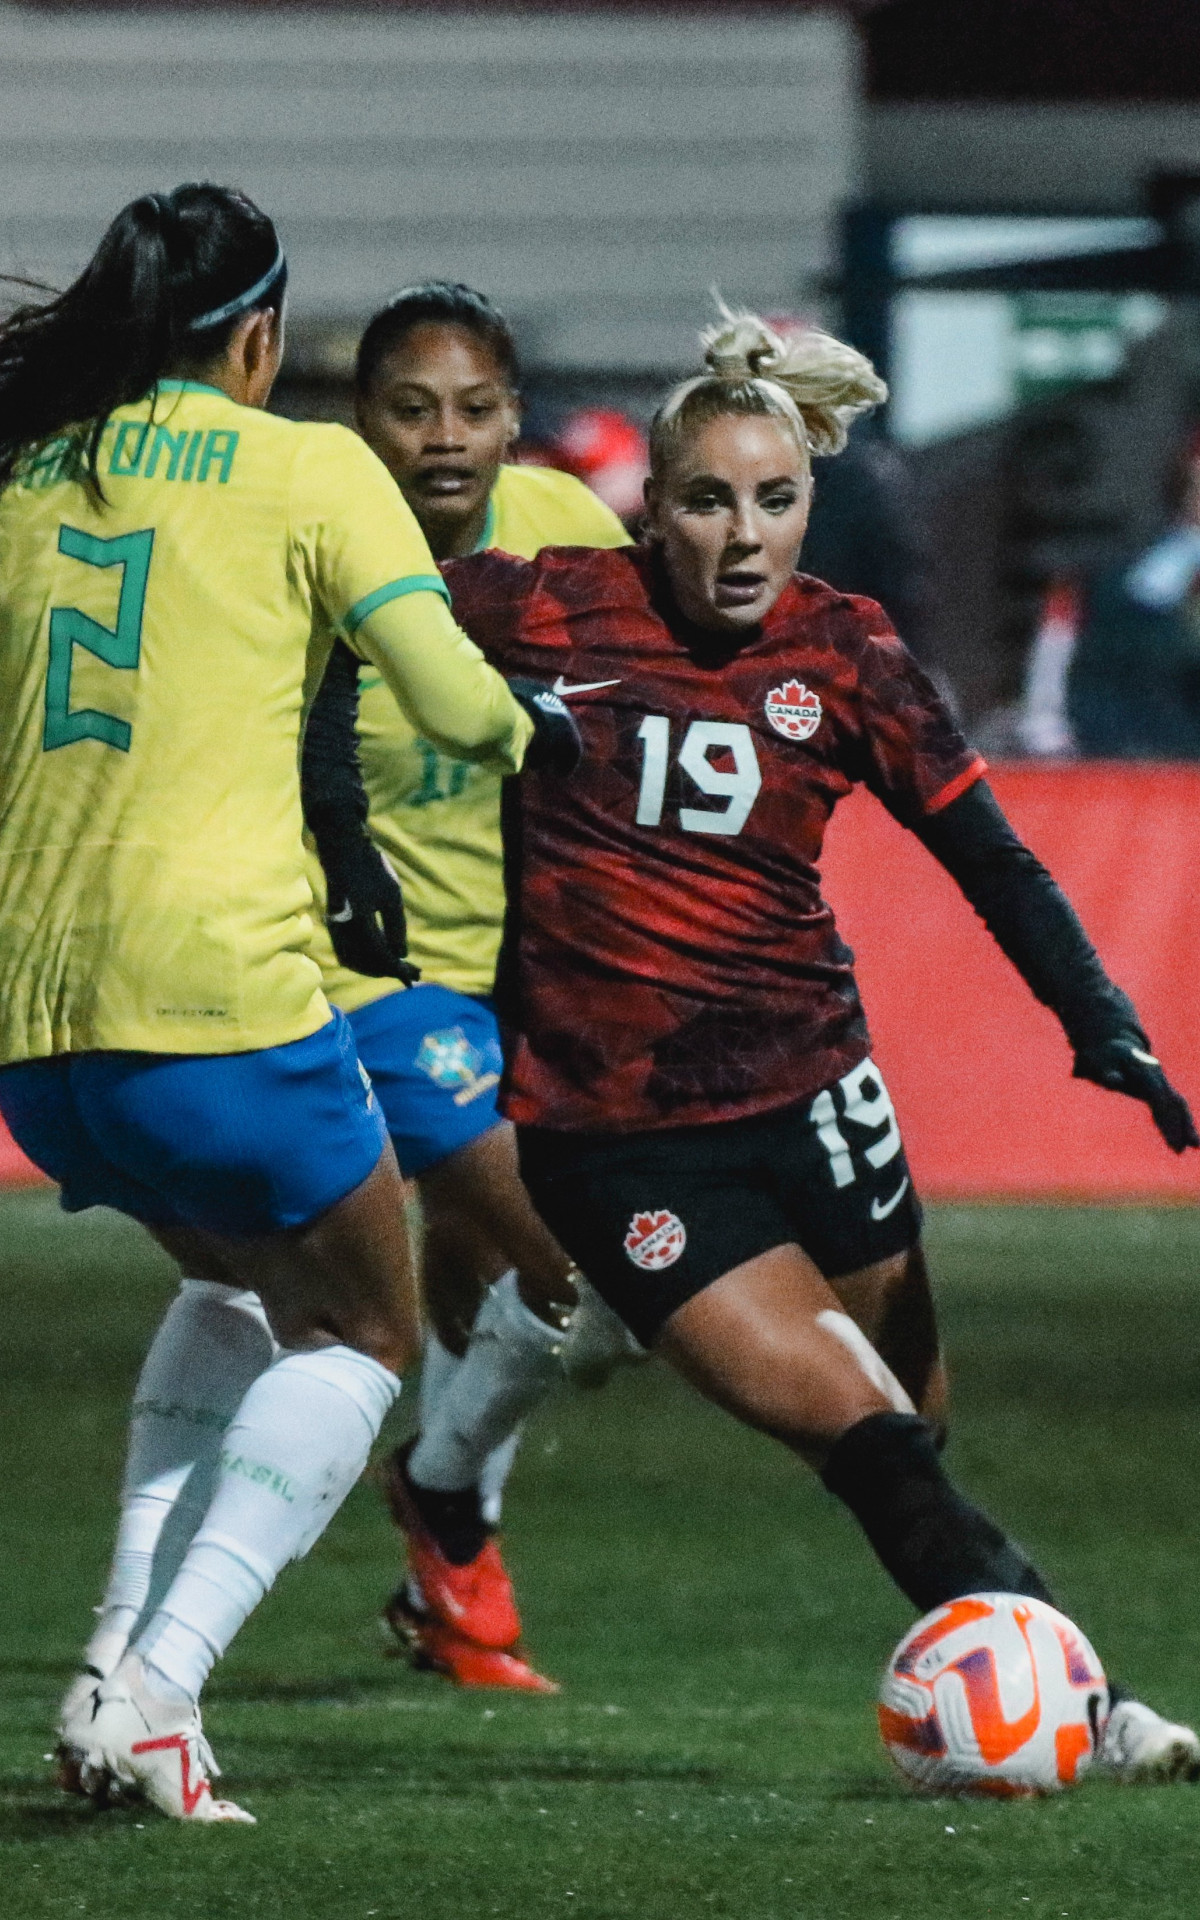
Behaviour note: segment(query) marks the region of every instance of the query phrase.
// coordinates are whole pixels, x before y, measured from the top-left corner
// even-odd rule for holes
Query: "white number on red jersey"
[[[679,823],[683,832],[734,835],[743,829],[763,782],[751,731],[745,724],[695,720],[689,727],[678,755],[678,764],[702,793],[727,800],[724,810],[680,807]],[[643,720],[637,736],[643,743],[643,764],[636,816],[638,825],[657,826],[662,821],[670,752],[670,721],[666,716],[650,715]],[[708,755],[715,750],[727,750],[735,762],[732,771],[722,771],[712,766]]]

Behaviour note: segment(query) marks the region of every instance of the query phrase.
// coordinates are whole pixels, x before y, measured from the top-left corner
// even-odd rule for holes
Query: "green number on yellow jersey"
[[[90,737],[123,752],[129,752],[132,732],[129,722],[90,706],[71,711],[70,698],[74,648],[80,645],[113,669],[136,670],[139,663],[145,598],[154,538],[153,530],[136,531],[105,539],[64,524],[59,528],[58,551],[92,568],[122,567],[116,625],[110,629],[76,607],[56,607],[51,610],[43,746],[46,752]]]

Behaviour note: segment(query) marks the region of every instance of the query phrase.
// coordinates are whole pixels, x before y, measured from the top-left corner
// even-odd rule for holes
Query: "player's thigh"
[[[274,1048],[220,1057],[86,1054],[71,1062],[73,1112],[92,1145],[90,1203],[114,1204],[146,1223],[195,1272],[259,1291],[283,1345],[312,1345],[344,1340],[392,1363],[414,1351],[416,1318],[401,1181],[380,1112],[360,1067],[347,1022],[338,1015],[312,1036]]]
[[[517,1129],[521,1169],[536,1209],[605,1300],[646,1348],[656,1344],[666,1322],[681,1306],[728,1273],[797,1238],[762,1172],[758,1151],[759,1127],[754,1120],[624,1135],[566,1134],[531,1128]]]
[[[424,1280],[430,1315],[443,1340],[453,1348],[472,1319],[483,1289],[509,1267],[518,1269],[523,1296],[536,1309],[549,1300],[562,1301],[569,1261],[534,1209],[520,1177],[512,1129],[498,1114],[497,1095],[502,1065],[499,1030],[489,1002],[424,982],[411,990],[388,994],[349,1015],[357,1046],[379,1100],[403,1171],[419,1183],[424,1221]]]
[[[691,1384],[742,1421],[777,1438],[819,1466],[837,1437],[861,1420],[903,1406],[863,1337],[851,1338],[836,1296],[810,1259],[796,1245],[781,1245],[726,1273],[678,1307],[662,1328],[658,1350]]]
[[[944,1413],[946,1393],[934,1305],[920,1240],[922,1211],[915,1192],[892,1102],[878,1067],[869,1057],[811,1099],[767,1117],[764,1140],[782,1206],[803,1246],[919,1409],[940,1420]]]
[[[448,1266],[439,1254],[443,1248],[452,1255],[474,1243],[480,1251],[479,1276],[489,1282],[510,1266],[517,1268],[525,1296],[561,1299],[570,1259],[537,1213],[520,1175],[514,1128],[507,1122],[501,1121],[422,1174],[419,1183],[426,1226],[427,1283],[431,1296],[437,1284],[432,1265]]]
[[[870,1414],[909,1407],[908,1399],[845,1312],[813,1260],[799,1247],[767,1174],[763,1122],[756,1120],[627,1136],[574,1136],[520,1128],[521,1162],[533,1199],[572,1254],[588,1261],[589,1279],[645,1346],[654,1346],[707,1397],[818,1462],[838,1434]]]
[[[151,1234],[188,1276],[257,1292],[276,1338],[284,1348],[301,1350],[339,1342],[369,1353],[398,1373],[414,1362],[420,1347],[420,1323],[405,1206],[405,1187],[390,1146],[385,1146],[367,1179],[307,1224],[275,1234],[235,1237],[189,1225],[149,1227]]]
[[[374,1168],[360,1184],[314,1218],[286,1232],[253,1237],[212,1234],[205,1237],[211,1252],[237,1284],[259,1293],[276,1337],[284,1347],[305,1348],[344,1343],[368,1354],[399,1374],[415,1362],[421,1346],[420,1317],[405,1203],[405,1186],[390,1142],[385,1142]]]

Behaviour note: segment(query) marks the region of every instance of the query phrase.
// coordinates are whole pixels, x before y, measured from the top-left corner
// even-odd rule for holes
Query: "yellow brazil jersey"
[[[505,908],[499,816],[501,773],[445,754],[405,720],[376,672],[361,675],[360,737],[363,770],[371,805],[370,832],[393,864],[403,888],[411,957],[425,979],[467,994],[488,994],[493,984]],[[492,547],[530,560],[546,545],[571,545],[610,548],[630,543],[620,520],[577,479],[556,470],[515,465],[502,467],[492,494],[480,548]],[[314,947],[325,973],[325,991],[336,1004],[350,1011],[395,990],[395,981],[365,978],[338,966],[322,925]]]
[[[32,453],[0,501],[0,1063],[88,1048],[219,1054],[285,1043],[313,1032],[330,1017],[310,947],[312,899],[301,838],[297,754],[304,696],[320,676],[335,631],[345,631],[405,698],[402,624],[426,604],[449,631],[410,659],[409,679],[427,686],[435,661],[484,719],[474,731],[450,722],[441,732],[461,751],[489,750],[507,768],[519,764],[529,725],[477,650],[452,626],[425,537],[381,464],[357,436],[336,425],[299,425],[238,404],[214,387],[164,380],[152,414],[149,399],[118,410],[105,426],[100,461],[104,502],[84,485],[68,439]],[[409,704],[435,733],[440,726],[435,691]]]

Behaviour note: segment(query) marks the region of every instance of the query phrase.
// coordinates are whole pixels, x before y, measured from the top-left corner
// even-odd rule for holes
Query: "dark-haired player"
[[[420,1438],[406,1461],[390,1463],[391,1500],[409,1535],[410,1578],[389,1603],[386,1617],[419,1656],[466,1684],[538,1689],[540,1677],[512,1651],[521,1629],[493,1530],[523,1408],[562,1375],[563,1324],[579,1286],[587,1305],[572,1314],[567,1361],[592,1337],[616,1357],[633,1345],[537,1216],[519,1177],[513,1131],[496,1107],[502,1060],[491,995],[505,907],[498,773],[447,752],[401,712],[379,672],[361,675],[360,739],[370,807],[369,830],[402,882],[410,958],[420,969],[420,984],[410,990],[340,965],[323,930],[316,946],[329,999],[346,1013],[384,1112],[403,1172],[419,1184],[424,1220],[423,1279],[430,1321],[422,1368]],[[433,282],[401,290],[366,326],[357,357],[355,399],[358,428],[392,475],[439,561],[493,547],[531,560],[546,544],[609,548],[629,543],[620,521],[579,480],[559,471],[509,463],[520,422],[516,347],[507,321],[483,295],[463,285]],[[475,1360],[464,1372],[462,1355],[482,1300],[481,1339],[500,1329],[506,1366],[502,1406],[490,1381],[488,1417],[499,1443],[477,1427],[468,1453],[459,1440],[464,1406],[476,1426]],[[336,874],[338,857],[318,805],[309,811],[327,867]],[[478,1470],[483,1508],[463,1514],[455,1489]],[[341,951],[354,958],[345,923],[333,926]]]
[[[862,781],[945,865],[1038,997],[1058,1014],[1074,1050],[1076,1074],[1143,1101],[1172,1150],[1200,1145],[1186,1103],[1168,1084],[1128,999],[1108,978],[1068,902],[1001,815],[974,756],[878,607],[793,573],[811,498],[810,452],[837,452],[848,420],[883,392],[862,356],[818,333],[781,343],[754,318],[729,316],[707,336],[706,370],[670,395],[653,424],[648,546],[634,552],[547,551],[531,563],[489,554],[446,568],[459,616],[507,671],[553,680],[574,711],[587,749],[580,771],[561,788],[536,780],[511,796],[510,922],[497,992],[511,1028],[505,1108],[517,1123],[522,1172],[540,1212],[630,1328],[708,1397],[803,1455],[855,1515],[883,1564],[918,1609],[979,1589],[1050,1596],[1029,1559],[948,1481],[935,1442],[941,1392],[935,1319],[919,1243],[920,1215],[892,1106],[871,1052],[850,958],[818,889],[824,827],[836,802]],[[1192,1778],[1200,1769],[1197,1736],[1122,1695],[1109,1722],[1103,1757],[1125,1778]]]
[[[238,192],[197,183],[138,198],[117,215],[79,278],[60,295],[12,314],[0,329],[0,1112],[29,1157],[60,1184],[69,1211],[106,1203],[145,1223],[189,1275],[155,1336],[134,1406],[121,1525],[105,1609],[59,1723],[65,1781],[137,1789],[173,1817],[204,1822],[248,1817],[213,1796],[197,1698],[210,1670],[284,1566],[310,1549],[360,1473],[419,1339],[401,1176],[344,1016],[331,1011],[305,947],[310,925],[297,763],[305,690],[319,679],[335,630],[378,669],[408,713],[444,746],[516,772],[535,728],[452,619],[432,557],[412,514],[364,442],[339,426],[293,424],[264,411],[282,353],[286,264],[272,220]]]

